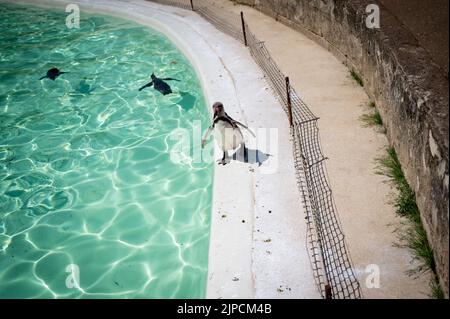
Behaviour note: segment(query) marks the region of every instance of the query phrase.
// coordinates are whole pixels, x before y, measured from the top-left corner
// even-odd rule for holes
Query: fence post
[[[289,119],[289,123],[292,128],[293,124],[292,107],[291,99],[290,84],[289,77],[287,77],[285,78],[286,82],[286,87],[287,101],[288,113]]]
[[[196,11],[194,9],[193,0],[190,0],[191,10],[194,11]]]
[[[327,284],[325,287],[325,299],[332,299],[332,291],[331,286]]]
[[[241,10],[241,14],[242,30],[243,30],[244,42],[245,46],[247,46],[246,28],[245,27],[244,15],[242,11]]]

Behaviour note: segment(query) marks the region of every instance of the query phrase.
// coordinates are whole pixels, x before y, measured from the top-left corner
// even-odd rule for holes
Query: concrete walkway
[[[387,141],[385,135],[372,128],[363,127],[360,116],[368,112],[368,97],[349,75],[349,70],[329,52],[302,34],[247,6],[235,5],[231,1],[214,0],[217,6],[238,13],[242,11],[251,30],[266,46],[283,73],[289,76],[293,85],[316,116],[320,117],[319,124],[324,155],[328,157],[327,165],[331,186],[349,248],[363,290],[364,298],[426,298],[430,292],[429,285],[429,275],[425,274],[415,279],[405,273],[415,266],[413,258],[407,249],[393,246],[399,240],[394,232],[396,228],[401,227],[401,219],[396,216],[393,206],[389,204],[390,187],[382,176],[376,175],[374,171],[374,159],[384,154]],[[380,288],[368,288],[366,283],[372,263],[380,268]]]

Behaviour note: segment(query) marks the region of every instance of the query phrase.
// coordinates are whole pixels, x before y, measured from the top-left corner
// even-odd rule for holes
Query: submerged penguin
[[[180,80],[172,78],[157,78],[153,72],[151,76],[152,81],[146,84],[139,89],[139,91],[143,90],[145,88],[149,87],[154,86],[155,89],[164,95],[166,95],[172,93],[172,91],[170,87],[165,81],[180,81]]]
[[[240,152],[243,153],[244,161],[247,162],[248,153],[242,132],[239,127],[240,126],[244,128],[254,136],[254,133],[245,125],[233,119],[224,111],[224,105],[220,102],[216,102],[213,106],[214,115],[213,118],[213,123],[208,129],[202,141],[202,147],[204,147],[208,138],[212,131],[214,131],[214,135],[217,142],[223,153],[222,159],[218,161],[219,164],[226,165],[229,161],[227,151],[237,149],[240,145]]]
[[[56,78],[62,74],[68,73],[66,72],[62,72],[57,68],[52,68],[48,70],[46,75],[40,78],[39,80],[41,80],[45,78],[48,78],[54,81],[55,81]]]

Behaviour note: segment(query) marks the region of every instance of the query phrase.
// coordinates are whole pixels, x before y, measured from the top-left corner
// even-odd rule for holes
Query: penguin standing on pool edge
[[[240,146],[240,152],[243,152],[244,162],[248,162],[248,152],[245,146],[244,138],[239,126],[244,128],[254,136],[254,133],[245,125],[233,119],[225,112],[223,104],[220,102],[213,103],[213,123],[208,129],[202,141],[202,149],[206,144],[207,140],[212,131],[214,131],[214,135],[217,142],[223,153],[222,159],[218,161],[218,164],[226,165],[229,161],[228,156],[228,151],[236,149]]]

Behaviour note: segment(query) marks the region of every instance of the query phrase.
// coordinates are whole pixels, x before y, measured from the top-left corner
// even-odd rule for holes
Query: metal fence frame
[[[280,70],[267,49],[264,42],[258,40],[245,21],[243,13],[239,16],[227,12],[206,0],[147,0],[157,3],[174,6],[197,12],[219,30],[233,37],[248,47],[253,58],[263,71],[266,79],[288,116],[293,143],[293,153],[298,185],[303,198],[302,202],[306,213],[307,233],[307,246],[316,284],[323,298],[330,299],[357,299],[362,298],[361,288],[353,270],[351,261],[329,183],[329,179],[326,170],[325,161],[320,142],[319,129],[317,123],[319,118],[315,116],[299,96],[291,85],[288,78]]]

